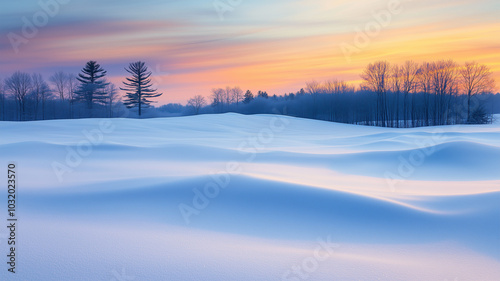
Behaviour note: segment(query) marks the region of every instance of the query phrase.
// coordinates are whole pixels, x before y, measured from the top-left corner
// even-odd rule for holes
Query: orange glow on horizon
[[[316,5],[306,5],[302,3],[272,4],[264,11],[250,3],[237,10],[224,21],[218,21],[214,14],[192,18],[175,14],[175,10],[169,12],[169,17],[133,18],[124,17],[80,24],[76,22],[69,25],[64,22],[47,26],[17,54],[12,53],[9,42],[0,41],[0,54],[4,59],[0,67],[0,73],[3,78],[16,70],[43,73],[46,78],[56,71],[61,69],[73,73],[79,72],[87,60],[96,60],[108,71],[109,79],[119,86],[127,74],[124,69],[131,62],[142,60],[146,62],[155,77],[155,87],[164,94],[159,100],[160,104],[185,101],[195,95],[209,96],[213,87],[239,86],[244,90],[248,89],[255,93],[260,90],[279,95],[300,90],[308,81],[317,80],[342,79],[356,86],[359,82],[361,73],[367,64],[379,60],[400,64],[407,60],[419,62],[452,59],[461,64],[467,61],[476,61],[489,67],[496,81],[496,92],[500,92],[500,36],[500,26],[495,13],[500,7],[490,0],[453,2],[448,0],[433,1],[423,0],[416,3],[404,2],[402,12],[392,16],[390,23],[380,29],[379,33],[369,38],[369,43],[347,59],[341,48],[341,43],[353,45],[359,29],[374,21],[373,13],[386,9],[387,4],[363,0],[354,4],[348,1],[331,2],[324,0],[315,0]],[[167,9],[167,5],[160,4],[157,10]]]

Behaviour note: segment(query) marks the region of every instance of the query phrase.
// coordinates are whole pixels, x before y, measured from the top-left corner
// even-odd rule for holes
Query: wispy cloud
[[[29,43],[21,46],[19,54],[14,53],[6,35],[10,32],[21,32],[23,16],[28,18],[41,9],[35,0],[19,2],[8,2],[0,13],[2,20],[0,43],[0,76],[6,76],[15,70],[34,71],[48,73],[61,69],[77,73],[87,60],[96,59],[107,69],[112,80],[118,82],[126,74],[123,69],[130,61],[145,60],[151,68],[160,67],[166,74],[158,87],[165,93],[163,102],[184,101],[194,94],[208,95],[213,86],[236,85],[253,90],[264,89],[277,94],[298,90],[307,81],[313,79],[340,78],[357,82],[362,68],[369,62],[380,59],[399,62],[409,59],[420,61],[444,58],[452,58],[458,61],[477,60],[490,66],[500,82],[500,47],[498,15],[500,11],[500,3],[494,0],[464,0],[460,1],[442,0],[402,1],[403,11],[392,18],[391,23],[372,39],[367,47],[347,61],[339,46],[340,42],[349,42],[364,25],[373,19],[373,14],[387,7],[387,1],[329,1],[325,0],[305,1],[245,1],[226,14],[221,22],[211,1],[70,1]]]

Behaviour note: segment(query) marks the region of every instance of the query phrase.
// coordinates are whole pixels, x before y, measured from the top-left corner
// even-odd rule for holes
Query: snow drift
[[[9,161],[16,161],[18,166],[18,271],[15,275],[7,272],[6,267],[0,271],[0,280],[500,280],[500,124],[479,126],[463,125],[405,129],[376,128],[332,123],[281,116],[223,114],[146,120],[124,119],[101,120],[93,119],[0,123],[0,159],[4,166]],[[0,251],[7,254],[6,231],[5,227],[0,232]],[[1,200],[2,220],[6,221],[6,200]]]

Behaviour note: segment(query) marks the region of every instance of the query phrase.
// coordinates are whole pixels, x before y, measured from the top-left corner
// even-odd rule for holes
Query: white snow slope
[[[0,122],[0,185],[3,194],[0,200],[0,221],[7,226],[7,162],[15,161],[17,166],[16,274],[7,272],[8,228],[0,227],[1,280],[362,280],[500,280],[500,124],[478,126],[464,125],[407,129],[375,128],[269,115],[246,116],[234,114],[200,116],[143,120],[127,119],[95,119],[23,122]]]

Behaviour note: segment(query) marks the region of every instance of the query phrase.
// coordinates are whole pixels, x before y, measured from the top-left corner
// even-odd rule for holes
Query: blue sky
[[[357,84],[363,67],[370,62],[382,59],[397,63],[410,59],[418,61],[452,58],[460,62],[475,60],[488,65],[494,72],[494,77],[499,77],[500,65],[500,24],[498,18],[500,11],[500,1],[486,0],[474,1],[470,0],[454,1],[446,0],[398,1],[400,10],[397,14],[390,12],[390,22],[385,26],[381,26],[375,15],[388,12],[391,1],[319,1],[218,1],[91,1],[72,0],[60,3],[55,0],[40,1],[44,3],[58,3],[55,14],[49,16],[36,0],[1,3],[0,48],[0,77],[5,77],[17,70],[43,73],[45,77],[58,70],[77,73],[88,60],[96,60],[108,71],[109,79],[119,86],[127,72],[123,69],[129,62],[144,60],[154,72],[156,85],[164,94],[161,102],[183,102],[193,95],[209,95],[212,87],[237,86],[254,91],[263,90],[277,94],[299,90],[307,81],[339,78]],[[341,46],[354,46],[359,32],[375,21],[382,28],[374,35],[369,37],[369,43],[347,56]],[[31,23],[43,21],[44,12],[48,20],[29,38],[23,35],[24,18]],[[12,42],[12,34],[20,35],[24,42],[14,48]],[[221,19],[213,3],[220,8],[228,8]]]

